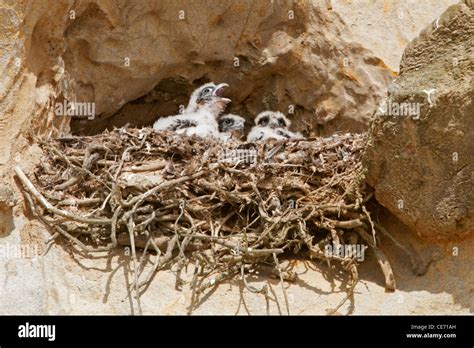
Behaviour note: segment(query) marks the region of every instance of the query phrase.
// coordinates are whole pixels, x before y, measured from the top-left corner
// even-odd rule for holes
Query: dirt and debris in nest
[[[366,205],[373,193],[364,184],[364,170],[360,160],[366,141],[365,134],[344,134],[323,138],[254,143],[222,142],[155,132],[147,128],[122,128],[92,136],[75,136],[47,141],[37,139],[44,152],[44,158],[31,181],[18,166],[16,173],[24,189],[24,194],[31,210],[52,231],[51,244],[60,239],[86,253],[109,252],[117,248],[130,247],[135,274],[131,286],[140,312],[140,294],[145,291],[156,272],[172,265],[177,265],[177,284],[181,282],[180,271],[189,264],[196,265],[196,271],[190,285],[193,290],[190,312],[198,298],[225,279],[239,276],[248,291],[269,295],[267,286],[258,289],[246,283],[246,273],[262,265],[272,265],[283,286],[283,281],[292,281],[296,276],[279,265],[283,258],[296,253],[299,257],[321,259],[341,265],[351,278],[346,297],[330,312],[334,312],[351,296],[358,279],[357,267],[359,247],[372,249],[384,274],[387,289],[395,289],[395,282],[390,265],[377,243],[378,226],[373,223]],[[150,262],[154,265],[145,272],[144,265]]]

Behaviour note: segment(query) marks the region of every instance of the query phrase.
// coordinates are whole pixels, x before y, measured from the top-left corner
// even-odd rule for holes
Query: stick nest
[[[130,247],[135,269],[133,287],[137,301],[158,270],[177,264],[178,271],[190,262],[196,266],[192,282],[193,298],[225,278],[240,276],[249,291],[266,293],[265,288],[257,289],[246,284],[245,275],[250,268],[263,264],[271,264],[281,281],[291,281],[293,275],[284,272],[280,264],[281,259],[294,252],[302,257],[338,262],[351,276],[350,295],[357,281],[357,259],[355,255],[344,255],[327,251],[359,241],[377,250],[374,227],[364,203],[372,196],[365,186],[361,158],[367,135],[359,134],[335,135],[325,138],[254,143],[221,142],[154,132],[150,129],[121,128],[93,136],[75,136],[47,141],[37,139],[45,154],[32,182],[18,169],[17,174],[23,185],[26,198],[37,217],[51,229],[54,239],[60,236],[87,253],[110,251],[126,246]],[[144,273],[145,254],[153,265]],[[137,248],[142,251],[140,259],[137,255]]]

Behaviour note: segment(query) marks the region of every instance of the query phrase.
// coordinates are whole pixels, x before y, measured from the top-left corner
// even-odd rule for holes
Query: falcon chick
[[[277,140],[302,138],[302,135],[298,132],[292,132],[288,129],[291,124],[291,122],[285,115],[280,112],[274,111],[265,111],[260,113],[259,113],[255,119],[255,126],[252,128],[247,137],[247,141],[249,142],[261,140],[273,139]]]
[[[245,123],[245,119],[243,117],[233,114],[225,114],[218,119],[218,129],[220,133],[220,138],[225,141],[230,139],[239,140],[243,137],[243,132]]]
[[[153,126],[154,131],[173,131],[179,134],[183,134],[188,136],[195,135],[202,137],[212,136],[219,137],[217,118],[223,112],[227,105],[232,100],[222,97],[223,91],[229,84],[223,83],[217,85],[212,82],[204,85],[198,88],[192,93],[187,106],[184,110],[182,114],[170,116],[158,119]]]

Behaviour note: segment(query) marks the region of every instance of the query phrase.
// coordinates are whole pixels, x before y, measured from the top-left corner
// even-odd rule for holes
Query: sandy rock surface
[[[400,75],[389,88],[385,106],[377,112],[377,118],[373,125],[371,146],[366,157],[369,168],[368,183],[374,187],[377,200],[420,235],[431,238],[460,238],[474,231],[474,191],[473,186],[474,160],[474,87],[474,61],[473,57],[474,35],[474,4],[462,4],[451,7],[442,15],[439,21],[425,29],[419,37],[409,44],[403,55]],[[413,116],[398,114],[396,106],[405,105],[415,106]]]

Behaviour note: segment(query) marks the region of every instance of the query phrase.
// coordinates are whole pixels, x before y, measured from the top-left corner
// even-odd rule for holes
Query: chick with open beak
[[[208,136],[219,137],[219,133],[217,119],[227,106],[231,100],[222,96],[224,89],[229,85],[225,83],[215,84],[212,82],[201,86],[194,91],[191,95],[188,105],[185,109],[182,114],[159,119],[154,123],[153,128],[156,131],[173,131],[179,134],[189,135],[196,135],[200,137],[206,137]]]
[[[211,82],[202,86],[195,90],[191,96],[188,106],[185,111],[197,111],[202,109],[206,109],[215,115],[216,118],[224,111],[228,104],[231,100],[222,96],[225,88],[229,86],[227,83],[215,84]]]

